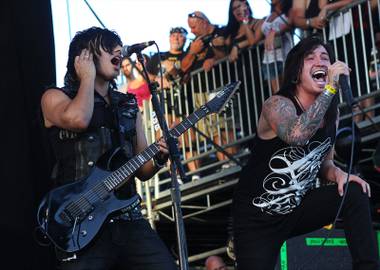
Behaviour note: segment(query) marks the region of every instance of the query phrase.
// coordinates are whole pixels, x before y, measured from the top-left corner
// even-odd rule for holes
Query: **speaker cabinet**
[[[342,229],[338,229],[330,230],[323,228],[322,229],[300,236],[287,240],[282,247],[275,270],[347,270],[352,269],[352,259],[347,244],[344,232]],[[380,246],[380,231],[376,231],[376,235],[379,248]],[[321,246],[324,240],[328,235],[329,237],[322,248]]]

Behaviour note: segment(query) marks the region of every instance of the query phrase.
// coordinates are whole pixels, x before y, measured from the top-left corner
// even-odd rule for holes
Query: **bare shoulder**
[[[292,101],[289,99],[285,97],[277,95],[273,95],[264,102],[263,107],[263,113],[265,117],[271,117],[269,118],[276,117],[281,117],[296,116],[296,110],[294,105]]]
[[[285,97],[277,95],[273,95],[264,102],[262,112],[263,117],[275,133],[277,131],[278,127],[283,125],[296,118],[297,118],[297,114],[296,109],[292,101]]]
[[[63,113],[64,109],[71,101],[71,99],[65,94],[61,91],[55,88],[51,88],[51,89],[46,90],[42,96],[41,101],[41,107],[46,127],[50,127],[50,126],[54,125],[55,121],[56,118]]]
[[[262,24],[263,24],[264,20],[265,19],[257,19],[255,18],[251,21],[250,26],[252,30],[260,29]]]
[[[49,88],[51,89],[47,89],[42,96],[41,100],[41,104],[43,107],[49,105],[53,102],[54,103],[58,102],[61,100],[66,100],[64,99],[70,100],[70,98],[65,94],[61,91],[56,88]]]

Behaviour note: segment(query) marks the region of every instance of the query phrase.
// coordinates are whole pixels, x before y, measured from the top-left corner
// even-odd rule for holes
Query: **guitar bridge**
[[[73,221],[72,217],[69,216],[66,212],[66,210],[62,211],[59,215],[59,216],[62,220],[65,223],[69,225],[73,223]]]

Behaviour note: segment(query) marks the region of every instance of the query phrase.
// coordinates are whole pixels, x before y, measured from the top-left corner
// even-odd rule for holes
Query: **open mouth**
[[[325,83],[327,78],[327,74],[326,70],[322,69],[317,69],[319,70],[315,70],[311,75],[314,81],[320,84],[323,83]]]
[[[112,64],[117,66],[120,67],[121,59],[121,57],[119,56],[117,56],[113,58],[112,57],[111,62]]]

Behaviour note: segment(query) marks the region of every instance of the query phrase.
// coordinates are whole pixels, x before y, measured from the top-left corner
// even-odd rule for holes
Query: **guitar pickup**
[[[82,200],[75,202],[70,202],[65,208],[59,215],[62,220],[66,223],[68,223],[72,224],[76,219],[80,221],[81,221],[86,218],[87,215],[94,209],[93,205],[83,198],[80,199]]]

